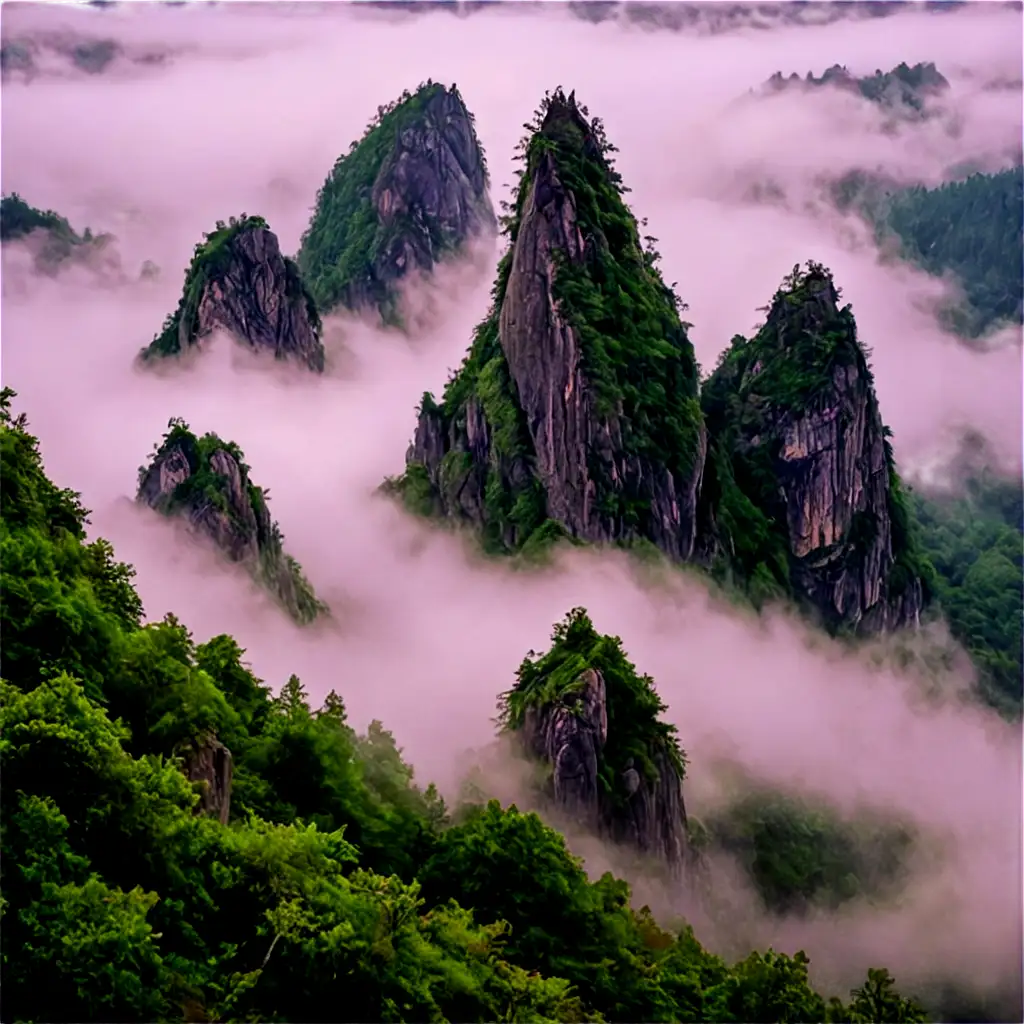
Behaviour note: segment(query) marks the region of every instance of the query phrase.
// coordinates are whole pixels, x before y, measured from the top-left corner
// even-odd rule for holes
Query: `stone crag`
[[[599,122],[590,122],[571,94],[554,93],[524,150],[526,165],[509,230],[512,246],[499,267],[491,315],[477,328],[469,353],[439,402],[425,394],[404,476],[384,484],[414,511],[473,529],[491,553],[530,552],[560,538],[599,544],[651,544],[674,562],[692,561],[743,587],[758,605],[770,598],[796,600],[831,628],[875,632],[917,624],[928,595],[927,567],[917,552],[870,372],[849,307],[841,308],[829,273],[813,262],[805,274],[798,269],[775,298],[765,325],[753,340],[737,339],[703,389],[675,297],[655,270],[656,254],[640,250],[633,220],[622,202]]]
[[[599,123],[588,121],[572,97],[555,92],[528,147],[527,168],[520,189],[510,252],[501,266],[492,314],[478,329],[469,357],[439,404],[426,395],[410,452],[404,490],[422,505],[481,530],[496,549],[515,550],[540,537],[561,533],[582,541],[615,542],[648,539],[672,558],[688,559],[695,541],[697,491],[704,459],[705,440],[697,400],[697,367],[674,300],[639,243],[636,224],[623,203]],[[609,314],[597,332],[574,301],[575,296],[606,303]],[[639,335],[624,297],[627,291],[645,305],[650,336]]]
[[[324,351],[320,340],[321,324],[313,302],[303,284],[296,264],[281,253],[278,241],[261,217],[243,217],[226,225],[219,223],[216,231],[197,246],[185,283],[178,309],[168,318],[159,336],[142,353],[143,362],[186,352],[215,330],[224,330],[254,351],[272,353],[276,358],[295,360],[318,372],[324,369]]]
[[[663,707],[649,678],[638,676],[634,666],[626,659],[617,640],[597,634],[583,609],[576,609],[556,629],[550,653],[521,667],[516,687],[504,695],[505,727],[516,734],[528,756],[549,768],[546,795],[560,811],[582,827],[667,865],[674,872],[682,871],[688,860],[687,821],[682,791],[685,763],[672,727],[658,720]]]
[[[231,752],[213,736],[208,736],[195,744],[185,757],[185,771],[190,781],[203,783],[197,811],[210,815],[226,825],[230,816],[230,803],[233,772],[233,762]]]
[[[705,495],[705,555],[744,577],[754,588],[788,593],[815,609],[830,626],[877,632],[917,623],[926,598],[926,586],[909,528],[908,516],[866,360],[849,307],[839,308],[839,296],[826,270],[812,263],[805,274],[798,268],[775,297],[762,330],[750,341],[737,337],[704,388],[702,399],[713,444]]]
[[[396,285],[410,273],[431,271],[443,257],[458,253],[472,238],[495,231],[496,221],[489,196],[486,163],[470,115],[457,89],[429,83],[390,108],[380,108],[378,121],[348,154],[339,159],[318,195],[315,211],[296,258],[319,308],[325,312],[339,305],[355,310],[377,308],[386,323],[399,323]]]
[[[297,622],[304,625],[328,610],[319,602],[296,562],[283,551],[280,528],[272,521],[263,491],[249,481],[248,468],[238,447],[209,434],[197,439],[182,422],[174,420],[148,467],[140,469],[137,501],[163,514],[182,517],[192,531],[209,539],[230,562],[242,564],[282,605]]]

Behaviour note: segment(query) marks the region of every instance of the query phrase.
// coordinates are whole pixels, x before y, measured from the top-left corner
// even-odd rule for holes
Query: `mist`
[[[459,85],[488,156],[494,201],[509,197],[514,147],[544,92],[561,84],[604,121],[635,213],[658,239],[665,281],[677,283],[700,362],[709,371],[734,333],[750,334],[785,273],[810,258],[830,266],[872,354],[880,405],[902,467],[924,464],[963,427],[982,432],[1011,467],[1021,467],[1021,331],[1006,329],[984,353],[942,333],[933,311],[948,286],[904,265],[885,265],[862,226],[814,203],[822,176],[880,167],[900,180],[936,183],[958,163],[1005,167],[1021,145],[1020,92],[985,90],[986,83],[1020,77],[1021,12],[982,5],[939,17],[899,14],[882,20],[696,38],[574,20],[556,4],[541,12],[485,11],[467,19],[383,15],[349,9],[284,11],[265,5],[79,11],[11,3],[2,7],[4,34],[69,28],[174,50],[161,67],[5,85],[2,94],[2,189],[68,217],[76,230],[113,231],[128,276],[149,258],[162,268],[159,279],[102,287],[81,267],[51,279],[27,275],[21,253],[5,251],[1,332],[3,384],[16,388],[53,480],[81,492],[93,526],[135,568],[148,619],[174,611],[200,641],[225,631],[237,638],[257,674],[275,688],[296,672],[316,702],[336,688],[358,728],[378,717],[395,735],[421,780],[455,792],[467,750],[492,740],[495,701],[527,651],[547,648],[552,625],[574,606],[586,606],[599,630],[621,636],[631,660],[654,678],[689,757],[687,808],[698,815],[716,803],[715,763],[727,758],[764,783],[824,796],[846,814],[867,806],[897,813],[928,831],[941,852],[920,865],[898,908],[856,905],[838,915],[782,920],[759,913],[737,879],[731,930],[700,920],[680,894],[661,893],[662,906],[688,912],[710,945],[806,949],[819,976],[840,989],[885,963],[907,992],[941,977],[1015,1006],[1021,989],[1021,732],[980,708],[922,699],[917,681],[827,640],[782,615],[759,619],[726,606],[688,574],[653,588],[618,554],[580,551],[529,574],[481,560],[461,538],[412,520],[373,492],[385,476],[401,473],[422,392],[441,390],[487,308],[499,247],[482,246],[466,264],[445,267],[410,299],[430,311],[413,341],[342,316],[327,319],[331,361],[324,377],[260,363],[226,338],[215,338],[189,367],[162,374],[138,372],[132,361],[176,305],[193,246],[220,218],[259,212],[293,253],[326,173],[381,105],[428,78]],[[173,415],[239,444],[285,535],[285,546],[336,613],[333,624],[295,628],[252,583],[133,500],[137,474]],[[882,135],[878,112],[843,95],[744,97],[776,70],[818,73],[837,61],[860,74],[930,59],[953,83],[948,120]],[[788,202],[766,207],[743,198],[758,175],[782,183]]]

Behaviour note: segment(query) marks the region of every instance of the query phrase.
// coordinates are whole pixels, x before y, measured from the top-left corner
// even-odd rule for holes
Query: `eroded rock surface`
[[[340,304],[352,310],[377,307],[387,322],[396,318],[396,284],[414,271],[430,272],[443,257],[459,252],[472,238],[495,231],[496,222],[488,191],[488,173],[471,115],[457,89],[429,83],[393,107],[352,151],[339,160],[320,193],[309,229],[304,236],[297,260],[321,311]]]
[[[776,296],[764,327],[750,343],[739,338],[705,388],[703,399],[715,447],[713,482],[707,499],[716,523],[709,526],[723,559],[752,581],[775,582],[815,608],[829,625],[877,632],[917,623],[926,598],[908,528],[908,517],[869,370],[849,307],[839,308],[839,297],[829,274],[814,264],[805,275],[798,272]]]
[[[248,471],[237,448],[210,434],[198,440],[184,425],[172,420],[171,429],[148,467],[141,471],[136,500],[163,514],[182,517],[193,531],[209,539],[228,560],[244,565],[258,582],[265,586],[300,624],[309,622],[328,609],[318,601],[296,562],[283,551],[281,532],[271,517],[263,491],[249,482]]]
[[[230,803],[233,772],[233,762],[230,750],[211,735],[200,742],[185,757],[186,773],[190,781],[203,783],[199,806],[200,812],[215,817],[223,824],[227,825],[230,814]]]
[[[282,255],[277,237],[260,217],[244,217],[240,220],[221,226],[198,247],[186,277],[182,299],[177,311],[167,321],[162,332],[142,354],[145,360],[183,353],[220,328],[255,351],[271,353],[277,358],[299,361],[318,373],[324,369],[324,350],[320,339],[321,323],[312,299],[304,286],[295,262]]]

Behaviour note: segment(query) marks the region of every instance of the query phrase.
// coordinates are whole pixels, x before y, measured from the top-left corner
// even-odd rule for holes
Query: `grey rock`
[[[597,777],[610,732],[605,680],[599,671],[588,667],[579,678],[580,688],[574,692],[571,703],[559,701],[527,709],[520,737],[530,755],[551,767],[550,794],[556,805],[575,821],[598,834],[662,861],[675,873],[682,872],[688,861],[687,824],[681,779],[666,752],[654,756],[657,777],[653,782],[639,772],[630,759],[618,782],[618,802],[608,796]]]
[[[195,321],[183,316],[178,325],[179,349],[183,351],[216,329],[223,329],[254,350],[272,352],[277,358],[289,358],[302,362],[315,371],[324,369],[324,351],[320,339],[321,325],[310,298],[303,287],[297,266],[282,255],[276,235],[266,227],[246,226],[226,242],[229,253],[205,283],[198,302]]]
[[[198,810],[215,818],[226,825],[230,815],[230,803],[233,773],[233,760],[230,750],[214,736],[209,736],[196,744],[187,754],[185,760],[186,774],[190,781],[203,783]]]

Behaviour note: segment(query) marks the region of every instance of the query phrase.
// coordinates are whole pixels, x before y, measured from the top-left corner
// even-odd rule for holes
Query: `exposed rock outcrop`
[[[773,300],[765,325],[751,341],[737,337],[703,390],[702,400],[712,444],[701,502],[704,521],[701,553],[723,571],[743,579],[758,597],[786,593],[815,608],[828,626],[875,632],[917,623],[927,596],[923,568],[910,533],[909,518],[874,391],[873,381],[849,306],[843,307],[828,271],[812,262],[805,273],[797,267]]]
[[[194,258],[186,274],[182,297],[177,310],[167,319],[160,334],[141,354],[142,361],[177,355],[190,349],[213,331],[222,329],[253,350],[272,353],[277,358],[299,361],[318,373],[324,369],[324,352],[320,338],[322,326],[313,301],[303,284],[295,262],[282,255],[278,241],[262,218],[243,215],[226,225],[219,221],[216,230],[195,248]]]
[[[198,809],[203,813],[215,817],[223,824],[227,824],[230,816],[230,803],[233,772],[232,752],[213,736],[209,736],[195,745],[185,758],[186,773],[190,781],[203,783]]]
[[[523,662],[516,687],[503,696],[503,725],[509,731],[517,734],[527,754],[550,769],[546,794],[562,812],[587,829],[664,862],[674,871],[682,870],[687,860],[687,822],[682,790],[686,762],[675,737],[675,729],[657,718],[665,709],[647,676],[638,676],[616,639],[599,635],[583,609],[576,609],[555,629],[552,648],[545,656]]]
[[[478,328],[467,360],[447,388],[441,405],[425,395],[405,475],[396,485],[412,507],[473,525],[492,548],[508,551],[559,533],[590,542],[650,541],[675,560],[690,558],[695,540],[697,495],[705,454],[705,436],[697,397],[698,373],[692,347],[677,313],[677,300],[655,269],[656,253],[642,249],[635,220],[621,199],[621,181],[609,162],[602,127],[559,90],[544,103],[533,136],[524,145],[527,165],[509,232],[513,245],[500,266],[492,312]]]
[[[454,84],[451,89],[429,82],[393,106],[378,108],[377,117],[365,136],[337,161],[318,196],[315,211],[296,258],[319,309],[326,311],[339,305],[355,310],[376,307],[386,323],[399,323],[396,284],[413,271],[430,272],[443,257],[458,253],[474,236],[495,231],[496,222],[489,195],[485,158],[476,135],[472,117]]]
[[[182,421],[173,419],[149,466],[140,469],[137,501],[166,515],[183,517],[191,530],[208,538],[230,561],[243,564],[260,584],[266,588],[299,624],[307,623],[329,610],[317,598],[297,563],[283,551],[281,530],[271,519],[264,491],[250,482],[244,458],[237,446],[210,433],[198,439]]]

